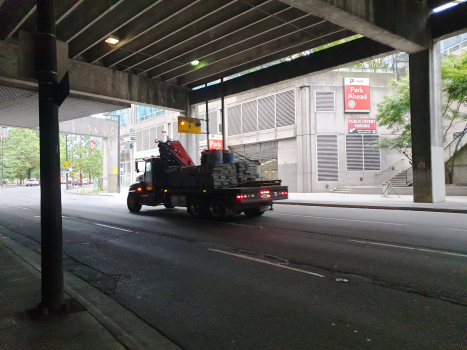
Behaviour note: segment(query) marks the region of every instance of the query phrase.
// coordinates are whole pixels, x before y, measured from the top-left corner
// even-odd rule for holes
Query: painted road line
[[[274,213],[274,215],[288,216],[301,217],[310,218],[321,219],[330,220],[343,221],[347,221],[365,223],[384,224],[384,225],[405,226],[412,226],[414,225],[407,224],[393,223],[381,222],[371,221],[352,219],[336,218],[330,217],[312,216],[308,215],[288,214],[284,214]]]
[[[210,249],[210,248],[207,250],[220,253],[237,257],[266,264],[278,267],[295,271],[315,276],[324,278],[325,276],[319,274],[304,270],[294,268],[275,263],[252,257],[246,256],[247,255],[238,254],[220,250],[214,249]]]
[[[461,231],[467,232],[467,230],[466,229],[462,229],[450,228],[444,228],[448,230]]]
[[[101,226],[103,227],[110,228],[123,231],[128,232],[133,232],[133,231],[120,228],[106,225],[95,223],[95,225]]]
[[[29,208],[21,207],[15,207],[17,208],[27,210],[31,210]]]
[[[462,257],[467,257],[467,254],[454,253],[428,249],[422,248],[409,247],[391,244],[380,243],[367,241],[363,241],[350,239],[349,241],[350,241],[363,244],[367,244],[397,248],[427,252],[446,255]]]

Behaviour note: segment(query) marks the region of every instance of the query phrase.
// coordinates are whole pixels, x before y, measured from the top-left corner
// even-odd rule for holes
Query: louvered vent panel
[[[154,127],[149,129],[149,149],[156,149],[157,147],[157,143],[156,145],[155,141],[157,138],[157,127]]]
[[[143,130],[143,151],[149,150],[149,144],[150,136],[149,129],[145,129],[147,130]]]
[[[295,90],[290,90],[276,95],[276,127],[280,127],[287,126],[295,124]]]
[[[229,107],[228,110],[228,136],[233,136],[242,134],[241,133],[241,105],[235,105],[237,106]]]
[[[376,141],[379,141],[379,135],[363,135],[364,157],[364,167],[365,171],[380,170],[381,166],[380,163],[380,149],[372,149]]]
[[[258,99],[258,128],[261,132],[261,130],[267,130],[275,128],[275,96],[273,95],[262,98]]]
[[[244,103],[242,105],[242,133],[247,133],[256,132],[257,130],[257,100],[255,100],[250,102]]]
[[[143,132],[141,131],[137,131],[136,134],[136,150],[137,152],[141,152],[143,149]]]
[[[338,139],[337,135],[317,135],[317,162],[318,182],[339,182],[338,157]]]
[[[178,131],[178,122],[173,122],[172,124],[172,128],[173,132],[172,139],[179,141],[180,139],[180,135]]]
[[[315,111],[318,112],[334,112],[335,110],[335,95],[333,91],[316,91],[315,98]]]
[[[218,115],[217,111],[210,111],[208,112],[209,118],[209,125],[210,133],[213,134],[219,134]]]
[[[163,141],[167,140],[166,139],[166,134],[162,132],[165,131],[165,125],[161,125],[157,126],[157,139]]]
[[[346,135],[346,151],[347,171],[363,171],[363,154],[362,135]]]

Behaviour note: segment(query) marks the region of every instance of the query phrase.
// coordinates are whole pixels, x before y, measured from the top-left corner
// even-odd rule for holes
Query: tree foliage
[[[382,102],[378,103],[378,113],[377,118],[379,125],[384,126],[391,130],[394,137],[390,138],[382,138],[377,146],[378,148],[394,150],[404,154],[411,160],[411,150],[412,146],[411,139],[410,98],[410,86],[409,75],[397,81],[391,81],[391,86],[395,87],[395,94],[385,96]],[[462,106],[467,107],[467,51],[460,55],[451,55],[442,59],[442,75],[443,97],[442,117],[448,121],[444,129],[444,139],[452,126],[458,123],[467,121],[467,115],[460,110]]]
[[[12,180],[22,177],[24,179],[33,177],[40,178],[39,134],[37,131],[26,129],[10,129],[10,137],[3,140],[4,144],[4,178]]]
[[[66,151],[68,148],[68,160],[73,170],[69,174],[73,177],[86,177],[90,176],[92,178],[102,176],[103,172],[102,139],[98,138],[94,138],[88,136],[70,135],[61,134],[60,137],[60,141],[61,171],[65,170]],[[93,138],[96,141],[96,144],[91,152]]]

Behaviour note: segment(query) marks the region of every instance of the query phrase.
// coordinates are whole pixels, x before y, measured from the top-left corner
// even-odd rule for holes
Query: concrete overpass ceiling
[[[35,128],[39,127],[38,93],[33,91],[29,91],[16,88],[0,86],[0,125],[12,127]],[[129,107],[129,105],[117,105],[70,96],[65,101],[60,108],[59,113],[59,122],[85,117],[96,114],[113,111]]]
[[[354,34],[340,26],[277,0],[222,0],[212,1],[196,0],[178,1],[144,0],[133,1],[127,0],[75,0],[71,1],[56,1],[57,39],[68,43],[68,57],[72,59],[192,88],[228,75],[238,73],[262,63],[270,62],[285,56],[326,44]],[[0,40],[14,41],[21,30],[32,32],[36,30],[35,1],[25,0],[18,4],[18,0],[4,0],[0,8]],[[120,41],[113,47],[104,41],[110,34],[118,37]],[[201,61],[195,66],[189,64],[195,60]]]

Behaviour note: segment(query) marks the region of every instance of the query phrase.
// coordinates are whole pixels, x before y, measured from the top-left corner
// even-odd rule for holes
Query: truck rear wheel
[[[133,193],[129,193],[128,197],[127,198],[127,206],[130,212],[134,212],[135,213],[140,211],[142,207],[142,206],[139,202],[137,196]]]
[[[249,209],[245,209],[244,212],[247,217],[258,217],[264,214],[264,212],[259,209],[261,208],[251,208]]]
[[[212,217],[216,219],[221,219],[225,217],[226,215],[226,209],[224,205],[223,205],[218,201],[212,201],[209,207],[209,212],[211,216]]]
[[[190,212],[191,215],[196,218],[200,218],[204,217],[206,213],[206,209],[202,202],[198,200],[192,200],[189,206]]]

